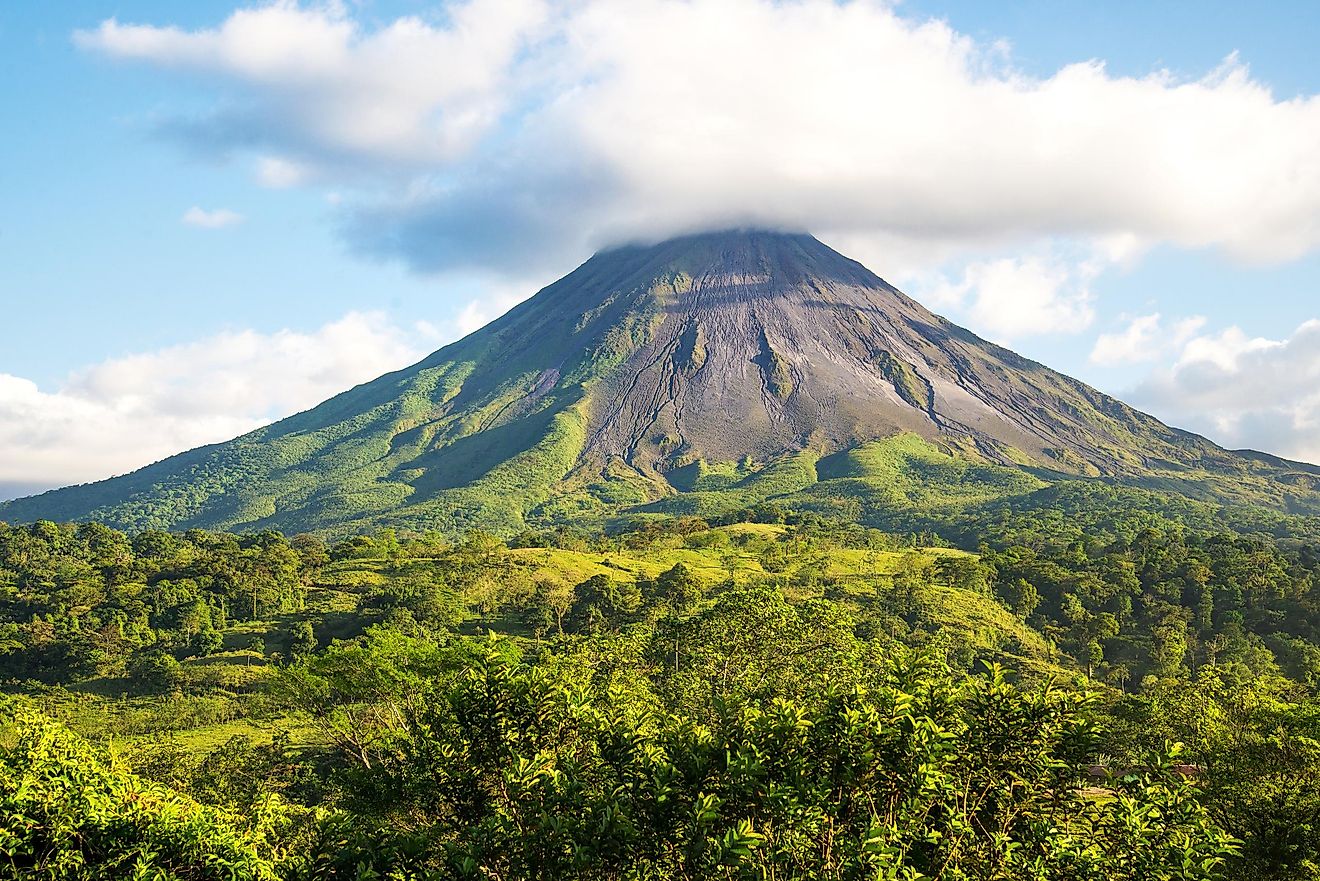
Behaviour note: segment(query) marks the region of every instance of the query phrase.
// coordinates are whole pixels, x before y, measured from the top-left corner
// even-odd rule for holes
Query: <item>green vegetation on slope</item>
[[[474,527],[508,535],[587,520],[599,528],[635,514],[680,513],[719,516],[767,501],[902,530],[912,513],[944,518],[956,509],[1022,496],[1059,481],[1086,477],[1156,490],[1218,507],[1262,508],[1284,515],[1320,514],[1320,469],[1252,453],[1233,453],[1168,426],[1082,384],[991,344],[925,310],[861,267],[807,236],[736,230],[602,253],[483,329],[409,367],[345,392],[310,410],[224,443],[187,452],[121,477],[0,504],[0,516],[12,522],[95,521],[122,528],[314,531],[335,538],[385,526],[442,532],[455,540]]]

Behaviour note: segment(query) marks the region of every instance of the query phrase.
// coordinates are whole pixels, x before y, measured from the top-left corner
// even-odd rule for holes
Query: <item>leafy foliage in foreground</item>
[[[1243,682],[1232,667],[1205,667],[1191,682],[1166,682],[1141,694],[1125,697],[1113,709],[1114,723],[1111,743],[1125,748],[1129,757],[1169,737],[1186,742],[1186,755],[1201,771],[1204,802],[1217,823],[1244,842],[1240,857],[1234,861],[1232,877],[1244,881],[1315,881],[1320,878],[1320,705],[1295,684],[1274,676]]]
[[[111,767],[79,737],[52,721],[26,712],[8,720],[21,733],[16,744],[0,756],[0,873],[3,877],[50,881],[71,879],[157,879],[163,881],[263,881],[274,878],[278,853],[272,849],[271,838],[289,834],[298,812],[273,809],[242,824],[228,814]]]
[[[311,843],[283,856],[276,838],[298,839],[298,811],[277,807],[243,831],[223,815],[106,768],[88,748],[57,726],[27,717],[28,732],[0,763],[5,848],[16,871],[45,871],[44,877],[270,878],[587,879],[733,878],[906,879],[1130,879],[1134,881],[1211,878],[1234,848],[1195,797],[1194,786],[1171,769],[1172,753],[1154,757],[1141,771],[1108,782],[1112,792],[1101,802],[1081,793],[1098,740],[1088,718],[1089,696],[1054,686],[1020,690],[997,671],[967,679],[922,655],[899,660],[866,686],[834,690],[813,701],[717,702],[709,722],[592,696],[544,667],[527,667],[495,646],[446,684],[429,687],[357,782],[359,813],[324,817]]]
[[[393,803],[379,806],[392,825],[414,823],[416,835],[439,843],[437,877],[702,878],[1082,879],[1163,879],[1209,877],[1231,848],[1166,758],[1113,783],[1113,797],[1102,806],[1079,795],[1096,743],[1083,694],[1053,686],[1022,690],[1007,683],[999,671],[964,681],[924,657],[900,661],[868,687],[828,691],[817,700],[715,704],[712,722],[594,701],[539,671],[491,655],[411,716],[398,750],[384,769]]]

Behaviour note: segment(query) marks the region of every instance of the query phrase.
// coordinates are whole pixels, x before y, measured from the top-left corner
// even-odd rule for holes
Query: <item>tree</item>
[[[903,615],[912,616],[917,611],[917,594],[920,589],[930,583],[934,568],[934,563],[927,555],[914,551],[908,551],[901,556],[896,570],[893,576],[893,583],[901,604]]]
[[[641,604],[641,591],[634,582],[617,582],[602,574],[597,574],[572,589],[573,603],[563,620],[573,632],[600,632],[604,630],[616,629],[631,618]],[[687,598],[686,594],[692,590],[688,582],[678,585],[677,578],[687,579],[686,574],[671,577],[662,590],[669,596],[684,594],[680,602]],[[665,578],[668,573],[663,573],[661,579]]]
[[[542,573],[534,580],[533,611],[546,630],[553,624],[560,636],[564,635],[564,617],[572,607],[576,598],[574,588],[562,579],[550,573]]]
[[[1157,675],[1167,678],[1180,677],[1185,671],[1184,661],[1187,653],[1186,625],[1174,616],[1170,616],[1152,630],[1152,664]]]
[[[313,653],[318,645],[313,626],[311,621],[304,619],[293,622],[290,628],[287,639],[288,652],[290,657],[299,657]]]
[[[250,636],[246,644],[247,652],[260,656],[264,656],[266,649],[266,644],[264,639],[261,635],[255,634]],[[251,661],[251,655],[245,660],[248,665]]]
[[[324,543],[317,537],[307,534],[300,534],[293,537],[290,541],[290,545],[298,555],[301,571],[305,577],[312,577],[319,573],[322,568],[331,562],[331,557]]]
[[[366,605],[386,610],[406,609],[421,623],[436,629],[457,627],[467,616],[467,606],[462,597],[446,583],[440,573],[423,571],[401,573],[373,589]],[[488,611],[494,608],[499,601],[493,592],[490,600],[483,604]],[[493,591],[497,583],[492,579],[479,579],[480,585],[489,585]]]
[[[854,635],[854,620],[838,606],[820,599],[793,604],[776,588],[763,585],[726,591],[711,606],[686,617],[663,619],[652,636],[651,651],[658,673],[656,687],[668,705],[695,713],[717,700],[753,696],[760,698],[801,696],[824,687],[828,681],[845,682],[856,670],[855,660],[861,649]]]
[[[1023,579],[1017,580],[1001,588],[1001,595],[1009,607],[1024,621],[1028,619],[1039,606],[1041,601],[1039,592],[1035,586]]]
[[[935,577],[950,587],[980,593],[988,593],[992,571],[973,557],[962,555],[941,555],[935,561]]]
[[[1086,667],[1086,674],[1088,681],[1092,678],[1096,670],[1104,662],[1104,650],[1098,639],[1092,639],[1087,643],[1084,655]]]
[[[184,672],[177,659],[158,647],[153,647],[133,653],[128,662],[128,675],[130,680],[138,690],[149,693],[164,693],[178,689],[184,682]]]
[[[1131,760],[1156,744],[1175,739],[1187,745],[1186,760],[1196,765],[1198,783],[1204,789],[1201,800],[1215,821],[1242,842],[1239,855],[1229,861],[1224,877],[1246,881],[1315,881],[1320,878],[1320,706],[1313,698],[1295,701],[1295,689],[1282,680],[1264,678],[1243,682],[1229,667],[1206,665],[1192,681],[1163,680],[1138,695],[1127,696],[1114,710],[1115,723],[1106,748]]]
[[[306,715],[323,736],[353,763],[368,769],[377,761],[393,733],[402,727],[408,708],[423,697],[430,687],[461,663],[467,650],[461,647],[445,647],[429,636],[413,636],[375,625],[359,640],[334,643],[318,654],[303,656],[279,671],[273,689],[289,708]]]
[[[219,652],[223,647],[223,638],[221,633],[212,626],[207,626],[198,630],[190,639],[189,647],[192,654],[198,657],[205,657]]]
[[[654,584],[657,597],[670,606],[675,613],[681,614],[687,612],[701,601],[703,594],[702,584],[686,565],[680,562],[658,575]]]

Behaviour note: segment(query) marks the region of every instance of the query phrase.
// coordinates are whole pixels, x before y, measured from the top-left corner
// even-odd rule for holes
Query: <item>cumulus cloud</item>
[[[304,184],[313,176],[309,169],[295,162],[278,157],[264,156],[258,158],[256,165],[256,178],[262,186],[272,189],[286,189]]]
[[[402,328],[375,313],[351,313],[310,333],[284,330],[273,333],[239,330],[156,351],[119,357],[73,372],[56,390],[44,390],[26,378],[0,373],[0,496],[25,494],[54,486],[94,480],[125,472],[198,445],[226,440],[313,405],[352,386],[411,363],[451,333],[431,327]]]
[[[217,229],[239,224],[245,219],[242,214],[228,209],[205,210],[197,206],[192,206],[182,216],[180,221],[186,225],[208,229]]]
[[[1320,319],[1303,323],[1288,339],[1280,340],[1251,337],[1235,326],[1216,334],[1199,335],[1187,340],[1176,363],[1169,369],[1157,371],[1133,392],[1133,400],[1169,421],[1198,430],[1231,447],[1249,447],[1320,464]]]
[[[288,0],[236,11],[217,28],[192,31],[106,20],[96,30],[76,32],[75,43],[119,57],[138,59],[172,69],[220,77],[247,89],[248,104],[227,109],[196,132],[239,147],[256,141],[288,147],[289,151],[332,163],[357,158],[426,165],[450,161],[464,154],[510,109],[510,76],[520,48],[547,13],[542,0],[481,0],[453,5],[447,24],[435,27],[416,17],[405,17],[369,32],[350,19],[341,3],[304,7]]]
[[[1099,335],[1090,355],[1090,362],[1106,366],[1137,363],[1153,360],[1158,356],[1161,315],[1157,313],[1149,315],[1134,317],[1125,330],[1117,333],[1107,333]]]
[[[454,320],[454,326],[458,333],[464,335],[474,332],[510,310],[514,306],[528,298],[529,286],[515,284],[496,286],[481,298],[470,301],[458,314]]]
[[[111,20],[75,37],[81,46],[116,57],[195,74],[231,95],[198,130],[208,141],[273,159],[258,164],[261,180],[274,187],[339,177],[376,182],[367,199],[345,204],[344,230],[358,248],[427,269],[480,265],[519,270],[619,240],[653,238],[704,227],[755,224],[843,236],[885,236],[901,251],[1005,247],[1062,235],[1082,244],[1113,237],[1222,251],[1249,262],[1289,260],[1320,246],[1320,98],[1277,99],[1235,56],[1200,78],[1114,76],[1100,62],[1083,60],[1042,78],[1022,73],[1001,46],[981,44],[938,21],[910,18],[884,0],[477,0],[449,5],[434,16],[365,25],[340,4],[305,6],[287,0],[236,12],[216,27],[195,30]],[[1012,266],[990,262],[976,272],[1021,277],[1031,296],[1058,281],[1056,268],[1029,259]],[[1080,289],[1047,307],[1045,326],[1086,316]]]
[[[1049,333],[1078,333],[1090,326],[1095,316],[1089,284],[1101,270],[1101,264],[1091,260],[1074,261],[1057,254],[1037,254],[1021,257],[974,261],[964,267],[959,277],[953,279],[940,275],[932,282],[917,275],[912,281],[913,289],[922,300],[937,309],[950,309],[969,315],[978,330],[1005,341],[1032,334]]]
[[[1194,316],[1177,321],[1170,327],[1166,327],[1162,316],[1158,312],[1149,315],[1137,316],[1130,319],[1125,329],[1119,332],[1100,334],[1090,354],[1090,362],[1103,366],[1114,366],[1135,364],[1155,361],[1168,354],[1177,351],[1193,338],[1206,322],[1204,316]]]

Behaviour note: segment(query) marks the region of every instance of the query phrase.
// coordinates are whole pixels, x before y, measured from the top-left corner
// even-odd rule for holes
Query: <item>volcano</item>
[[[900,455],[976,467],[959,473],[1028,490],[1062,478],[1148,485],[1217,503],[1245,501],[1283,511],[1315,513],[1320,469],[1252,452],[1230,452],[1197,435],[1171,428],[1100,391],[986,341],[927,310],[867,269],[808,235],[730,230],[605,251],[482,329],[403,370],[354,388],[306,411],[231,441],[182,453],[127,475],[0,505],[2,520],[98,520],[118,527],[316,530],[343,533],[387,524],[454,533],[477,527],[504,533],[631,512],[711,509],[816,491],[831,481],[866,479],[866,452],[883,443]]]

